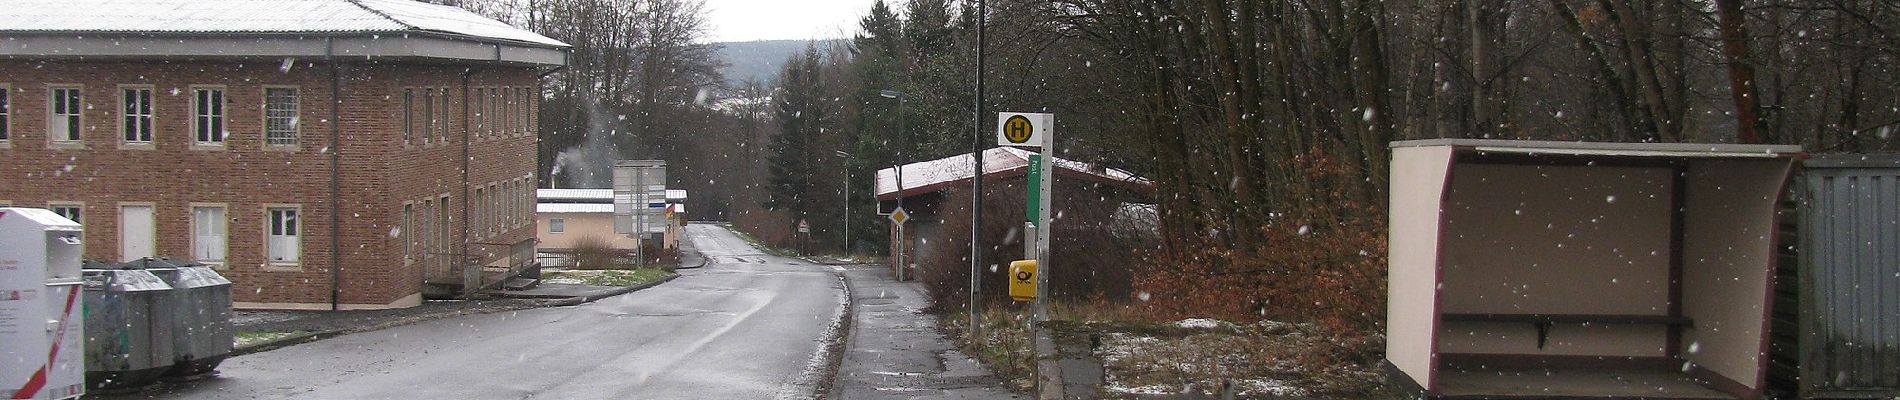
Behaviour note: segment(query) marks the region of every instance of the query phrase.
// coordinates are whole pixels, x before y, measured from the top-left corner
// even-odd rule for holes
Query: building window
[[[532,112],[530,91],[526,88],[522,88],[519,92],[520,102],[520,113],[521,135],[526,136],[532,134]]]
[[[435,111],[435,90],[432,88],[423,88],[423,119],[426,124],[420,132],[423,136],[422,140],[424,144],[429,143],[434,135],[438,122]]]
[[[401,226],[395,237],[403,242],[403,254],[405,260],[411,260],[415,259],[414,247],[412,237],[416,234],[414,230],[414,220],[415,204],[411,203],[404,203],[403,208]]]
[[[403,114],[403,123],[402,140],[405,145],[410,144],[416,130],[416,125],[418,121],[415,114],[414,89],[405,88],[403,92],[402,106]]]
[[[216,88],[194,89],[194,99],[193,103],[195,140],[198,145],[222,145],[226,139],[224,104],[224,90]]]
[[[48,209],[64,217],[80,224],[84,225],[82,206],[78,204],[68,203],[49,203]]]
[[[10,103],[9,105],[10,89],[8,85],[0,85],[0,143],[4,143],[10,139]]]
[[[267,239],[267,258],[272,265],[294,265],[300,262],[300,228],[299,209],[292,207],[272,207],[267,209],[268,226]]]
[[[148,144],[152,142],[152,88],[127,88],[122,90],[122,119],[121,130],[123,141],[129,143]]]
[[[299,119],[298,115],[299,103],[297,88],[281,87],[264,88],[265,100],[265,125],[266,141],[267,145],[284,146],[297,146]]]
[[[81,92],[79,88],[72,88],[55,88],[51,89],[52,116],[49,120],[49,132],[54,141],[63,142],[76,142],[81,140]]]
[[[450,103],[451,97],[447,88],[441,88],[438,95],[440,102],[439,109],[439,118],[440,122],[437,128],[437,134],[444,143],[448,142],[450,129],[452,108]]]
[[[491,136],[501,136],[501,128],[498,127],[501,123],[504,116],[499,112],[501,104],[500,88],[489,88],[489,101],[487,107],[488,114],[493,115],[492,121],[487,128]]]
[[[194,206],[192,215],[193,221],[193,234],[192,239],[193,257],[196,261],[215,266],[221,266],[225,264],[227,251],[228,223],[225,206]]]
[[[565,229],[565,223],[564,218],[549,218],[549,233],[564,233]]]
[[[518,136],[519,132],[518,127],[520,122],[515,111],[519,106],[515,100],[516,96],[514,94],[516,89],[511,87],[506,89],[505,94],[507,109],[507,117],[508,125],[504,128],[510,137]]]
[[[421,209],[422,214],[420,226],[420,230],[413,235],[419,250],[418,254],[420,258],[427,257],[434,248],[433,240],[435,227],[432,219],[436,205],[432,199],[425,199]]]
[[[483,237],[487,227],[483,223],[487,221],[485,214],[487,207],[485,203],[487,193],[484,188],[477,188],[475,190],[472,205],[474,209],[470,214],[472,220],[470,225],[473,229],[469,230],[477,237]]]
[[[484,112],[487,102],[485,88],[477,88],[474,98],[476,102],[473,115],[474,134],[478,139],[485,135],[484,129],[486,125],[484,119],[485,115]]]

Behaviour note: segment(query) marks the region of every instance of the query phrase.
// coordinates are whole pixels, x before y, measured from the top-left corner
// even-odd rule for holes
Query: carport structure
[[[1592,397],[1621,398],[1757,398],[1762,395],[1778,221],[1777,203],[1802,152],[1799,146],[1609,143],[1439,139],[1392,142],[1387,362],[1391,379],[1430,398]]]

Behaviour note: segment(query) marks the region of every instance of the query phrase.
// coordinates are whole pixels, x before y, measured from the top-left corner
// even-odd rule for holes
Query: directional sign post
[[[905,258],[907,237],[904,231],[905,224],[910,218],[907,211],[903,209],[900,203],[888,216],[894,227],[897,234],[896,244],[897,248],[894,259],[895,276],[898,281],[905,281],[905,275],[907,267]]]
[[[1025,258],[1033,259],[1031,276],[1034,280],[1034,301],[1032,308],[1034,315],[1031,321],[1031,332],[1034,328],[1034,322],[1047,320],[1045,300],[1048,296],[1050,261],[1049,241],[1052,229],[1051,220],[1053,181],[1053,138],[1055,134],[1054,115],[1046,113],[1005,113],[998,115],[997,144],[1003,146],[1039,148],[1040,152],[1029,157],[1025,223],[1026,237],[1034,237],[1034,242],[1025,241]]]

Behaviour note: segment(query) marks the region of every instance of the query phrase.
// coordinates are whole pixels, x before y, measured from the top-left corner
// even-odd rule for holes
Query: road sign
[[[1003,146],[1030,147],[1044,147],[1052,143],[1054,134],[1054,115],[1047,113],[999,113],[997,133],[997,144]]]
[[[1037,260],[1019,260],[1010,262],[1008,291],[1012,299],[1019,301],[1028,301],[1035,300],[1038,294],[1037,283],[1038,264]]]
[[[903,208],[899,207],[892,211],[889,215],[889,220],[898,225],[903,225],[910,217],[907,212]]]
[[[801,220],[797,224],[797,229],[799,233],[810,233],[810,227],[807,221]]]

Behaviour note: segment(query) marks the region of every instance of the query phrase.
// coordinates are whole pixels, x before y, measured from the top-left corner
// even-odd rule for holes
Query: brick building
[[[398,0],[25,0],[0,11],[0,160],[0,204],[50,208],[84,224],[87,259],[119,261],[157,255],[212,263],[234,282],[234,299],[241,308],[324,309],[400,308],[420,304],[425,291],[452,293],[481,272],[532,263],[536,113],[539,77],[566,64],[566,44],[455,8]]]

